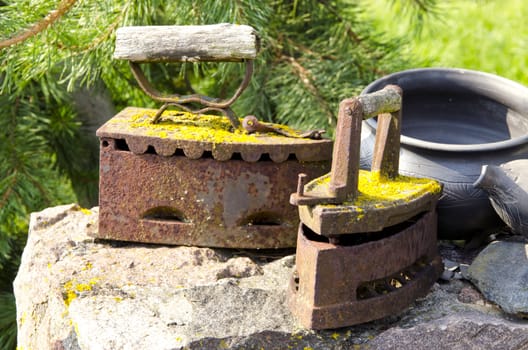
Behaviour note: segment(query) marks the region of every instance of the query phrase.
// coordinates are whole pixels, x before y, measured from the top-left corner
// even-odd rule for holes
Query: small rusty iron
[[[296,193],[291,194],[290,203],[299,206],[300,223],[297,244],[296,269],[290,282],[288,297],[291,311],[305,327],[316,329],[337,328],[370,321],[402,311],[417,298],[426,294],[444,269],[436,248],[436,214],[435,207],[441,191],[441,186],[432,180],[438,191],[426,191],[415,196],[379,205],[376,199],[364,202],[358,201],[359,161],[361,120],[378,115],[378,121],[374,159],[370,170],[389,182],[398,179],[399,145],[401,121],[402,92],[400,88],[392,85],[372,94],[341,101],[330,173],[307,183],[308,177],[304,174],[299,174]]]
[[[243,128],[249,133],[260,132],[270,132],[279,134],[287,137],[298,138],[321,139],[323,134],[325,133],[325,130],[320,129],[305,131],[301,131],[291,132],[281,128],[265,123],[259,121],[254,115],[249,115],[243,118],[242,124]]]
[[[217,142],[204,140],[180,139],[175,136],[179,118],[174,116],[174,124],[164,114],[164,121],[153,126],[148,123],[149,116],[153,111],[149,109],[128,107],[110,120],[97,131],[101,144],[100,158],[99,231],[95,234],[97,238],[137,242],[236,248],[285,248],[295,246],[299,218],[294,207],[288,204],[289,194],[299,172],[307,173],[309,178],[315,178],[329,171],[332,148],[332,141],[328,139],[315,140],[272,136],[252,137],[255,142]]]

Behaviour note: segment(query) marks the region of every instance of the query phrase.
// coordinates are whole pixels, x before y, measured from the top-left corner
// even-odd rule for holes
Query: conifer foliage
[[[27,229],[28,213],[56,204],[77,201],[86,206],[97,205],[98,144],[92,132],[102,122],[84,111],[82,105],[93,103],[91,111],[97,111],[101,96],[115,111],[129,105],[152,107],[157,106],[136,86],[126,62],[112,60],[115,32],[118,27],[129,25],[171,25],[229,23],[248,24],[255,28],[261,38],[261,47],[250,86],[233,107],[238,115],[254,114],[260,119],[306,128],[326,128],[331,133],[336,121],[337,106],[340,100],[358,93],[362,87],[379,76],[411,65],[404,54],[402,41],[378,32],[361,16],[363,9],[360,2],[351,0],[201,0],[64,0],[60,1],[0,0],[0,268],[4,276],[15,273],[11,262],[16,261]],[[160,90],[172,93],[191,93],[195,91],[211,96],[220,97],[230,96],[239,83],[243,73],[242,65],[230,63],[215,64],[149,65],[144,68],[148,76]],[[436,1],[393,1],[408,9],[419,18],[435,7]],[[13,326],[3,320],[13,311],[12,305],[0,303],[0,334],[13,331]],[[14,348],[13,336],[0,336],[1,348]],[[10,279],[2,278],[0,291],[11,292]]]

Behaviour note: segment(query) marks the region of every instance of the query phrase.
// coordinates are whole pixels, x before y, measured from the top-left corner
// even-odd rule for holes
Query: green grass
[[[524,0],[476,0],[440,1],[439,15],[426,18],[421,33],[417,34],[409,23],[409,19],[396,7],[391,7],[388,0],[363,0],[370,10],[368,16],[372,18],[380,29],[403,36],[410,45],[410,52],[417,57],[425,60],[427,66],[454,67],[478,70],[496,74],[521,83],[528,86],[528,3]]]

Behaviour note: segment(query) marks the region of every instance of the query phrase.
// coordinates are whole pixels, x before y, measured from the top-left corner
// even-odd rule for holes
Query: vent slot
[[[148,210],[142,215],[142,219],[150,220],[163,221],[179,222],[184,223],[188,223],[189,221],[182,211],[178,209],[172,207],[164,206],[159,206],[161,207],[156,207]]]
[[[282,225],[283,221],[282,217],[280,214],[273,212],[265,211],[263,212],[259,212],[251,215],[245,218],[242,222],[242,226],[278,226]]]
[[[407,267],[394,274],[381,279],[379,279],[361,283],[356,290],[356,296],[357,300],[363,300],[386,295],[392,292],[404,287],[410,282],[418,278],[429,269],[431,265],[427,261],[426,257],[422,257],[409,267]]]
[[[385,228],[381,231],[343,234],[330,237],[335,240],[335,244],[342,246],[355,246],[374,241],[378,241],[396,235],[412,226],[426,214],[423,212],[414,217],[401,223]],[[315,233],[310,228],[303,224],[302,228],[304,236],[309,240],[318,242],[329,243],[330,241],[329,237]]]

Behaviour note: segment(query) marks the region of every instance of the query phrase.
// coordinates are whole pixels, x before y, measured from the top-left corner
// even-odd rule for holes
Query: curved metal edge
[[[473,70],[457,68],[416,68],[390,74],[379,79],[369,84],[362,90],[361,95],[368,94],[381,89],[385,86],[391,84],[397,84],[404,88],[399,80],[405,78],[410,79],[410,75],[417,74],[455,74],[461,76],[470,76],[478,79],[483,78],[493,79],[494,82],[517,89],[522,90],[528,98],[528,88],[520,84],[506,78],[489,73]],[[492,151],[514,147],[528,143],[528,135],[504,141],[466,145],[449,144],[426,141],[403,135],[400,138],[402,144],[409,146],[436,151],[459,152],[483,152]],[[373,118],[365,120],[365,124],[375,130],[377,129],[377,121]]]

